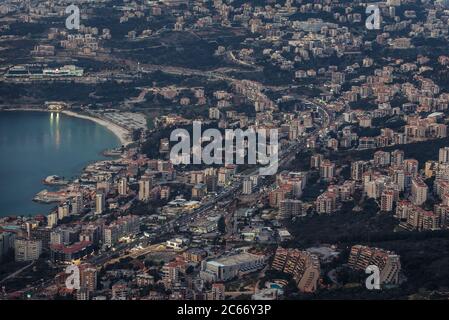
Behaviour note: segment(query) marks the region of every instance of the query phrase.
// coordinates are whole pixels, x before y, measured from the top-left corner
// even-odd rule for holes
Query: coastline
[[[92,121],[104,127],[113,133],[120,141],[121,145],[126,146],[132,143],[132,139],[130,137],[130,131],[112,122],[108,121],[92,116],[81,114],[70,110],[52,111],[44,109],[38,108],[0,108],[0,111],[23,111],[46,112],[59,112],[64,114],[68,116],[79,118]]]
[[[59,111],[66,115],[78,118],[89,120],[94,122],[104,127],[110,131],[119,138],[121,144],[126,146],[132,143],[130,136],[130,132],[126,129],[112,122],[108,121],[92,116],[85,115],[77,113],[72,111],[66,110]]]
[[[59,112],[64,114],[70,117],[74,117],[82,119],[89,120],[98,124],[105,128],[115,135],[123,146],[127,146],[133,142],[131,136],[131,132],[128,130],[110,121],[104,120],[94,116],[86,115],[82,114],[72,111],[67,110],[55,111],[39,108],[4,108],[0,107],[0,111],[8,111],[12,112],[15,111],[38,112],[44,112],[48,113],[55,112]],[[18,217],[22,215],[18,214],[4,215],[5,217],[12,216]],[[45,206],[54,202],[39,202]],[[51,213],[50,209],[44,209],[41,210],[46,212],[45,214]],[[92,161],[89,163],[94,163],[98,161]],[[3,218],[4,216],[0,215],[0,219]],[[81,171],[84,172],[85,168]],[[108,150],[102,151],[104,152]]]

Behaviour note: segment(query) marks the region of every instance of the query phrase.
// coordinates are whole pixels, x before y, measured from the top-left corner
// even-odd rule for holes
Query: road
[[[17,276],[25,270],[34,265],[35,261],[32,261],[32,262],[20,269],[9,275],[0,281],[0,285],[9,279],[13,278]]]

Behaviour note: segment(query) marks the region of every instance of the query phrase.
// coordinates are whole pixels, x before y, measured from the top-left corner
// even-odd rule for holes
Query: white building
[[[17,262],[30,261],[37,260],[41,254],[42,250],[42,242],[43,241],[39,240],[16,239],[15,240],[14,244],[15,250],[15,261]]]
[[[442,163],[448,163],[449,161],[449,147],[439,148],[439,162]]]
[[[413,179],[412,182],[411,194],[412,198],[412,203],[419,206],[423,204],[427,199],[428,186],[421,180],[417,179]]]
[[[127,195],[128,191],[128,184],[127,179],[128,178],[124,177],[120,179],[118,183],[118,193],[123,196]]]
[[[150,194],[152,186],[152,181],[150,177],[142,177],[142,178],[139,182],[139,190],[138,197],[140,201],[146,201],[150,199]]]
[[[110,226],[104,229],[104,245],[108,247],[112,247],[118,241],[119,235],[119,231],[117,227],[115,226]]]
[[[47,226],[51,228],[52,228],[57,225],[58,221],[58,214],[55,212],[51,213],[47,216]]]
[[[216,260],[203,261],[200,274],[201,278],[207,281],[226,281],[234,278],[241,274],[253,272],[262,269],[265,265],[266,257],[263,255],[259,255],[248,253],[242,253],[220,258]]]
[[[101,214],[104,212],[105,208],[105,194],[100,192],[101,193],[97,193],[95,199],[95,214]]]
[[[177,250],[182,249],[187,242],[187,240],[186,239],[176,238],[175,239],[171,239],[166,241],[166,247],[169,248]]]
[[[252,181],[249,179],[245,179],[243,182],[243,194],[244,194],[248,195],[252,193],[252,187],[253,189]]]
[[[219,120],[220,118],[220,112],[218,108],[213,107],[209,109],[209,118],[215,120]]]
[[[71,214],[75,214],[76,215],[81,213],[84,207],[83,196],[81,193],[79,193],[72,199],[71,204]]]

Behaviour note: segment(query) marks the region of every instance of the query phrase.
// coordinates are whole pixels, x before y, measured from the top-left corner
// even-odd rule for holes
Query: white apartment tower
[[[42,250],[42,240],[16,239],[15,240],[14,244],[15,248],[15,261],[18,262],[30,261],[37,260],[41,254]]]
[[[448,163],[449,161],[449,147],[439,148],[439,163]]]
[[[120,179],[118,183],[118,191],[119,195],[123,196],[127,195],[128,191],[128,182],[126,177],[124,177]]]
[[[244,194],[248,195],[252,193],[252,186],[253,188],[252,181],[249,179],[245,179],[243,182],[243,194]]]
[[[101,192],[99,192],[96,194],[95,201],[95,214],[101,214],[104,212],[105,208],[105,194]]]
[[[152,187],[152,179],[149,177],[145,176],[141,178],[141,179],[139,182],[139,190],[138,197],[140,201],[146,201],[150,199],[150,194]]]
[[[412,198],[412,203],[419,206],[423,204],[427,199],[428,186],[421,180],[419,179],[413,179],[412,182],[411,194]]]

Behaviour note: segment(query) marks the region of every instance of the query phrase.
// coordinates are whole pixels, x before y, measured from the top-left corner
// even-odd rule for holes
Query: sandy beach
[[[98,124],[103,126],[115,134],[120,140],[121,144],[125,146],[130,144],[132,141],[130,136],[130,132],[124,128],[111,122],[92,116],[85,115],[74,112],[72,111],[64,110],[60,112],[69,116],[75,117],[92,121],[96,122]]]

